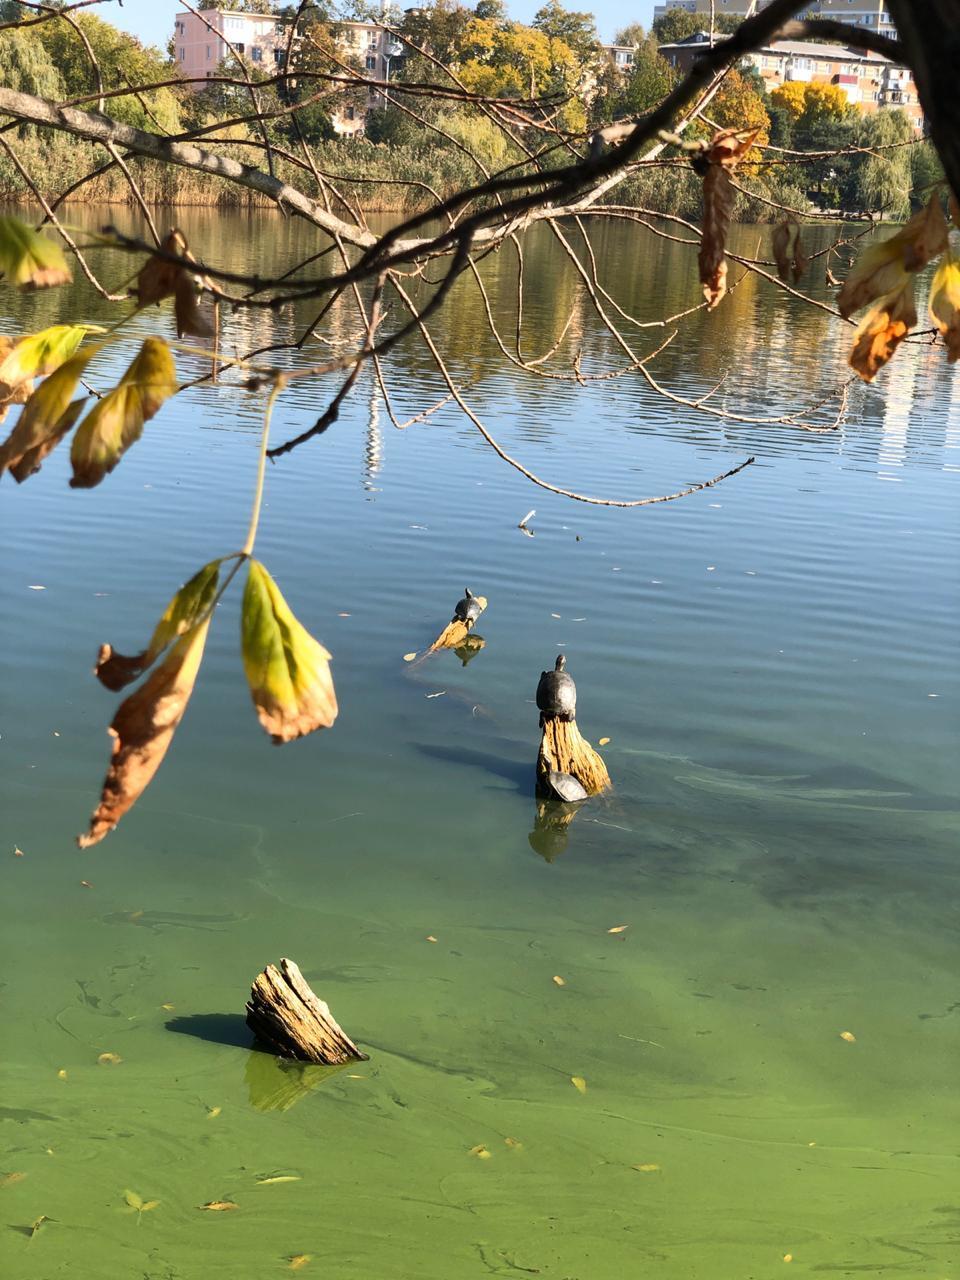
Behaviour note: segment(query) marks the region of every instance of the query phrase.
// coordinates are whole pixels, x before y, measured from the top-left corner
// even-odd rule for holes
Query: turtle
[[[468,629],[472,628],[483,610],[482,598],[473,595],[469,588],[465,588],[464,598],[457,602],[451,622],[464,622]]]
[[[552,770],[548,770],[539,777],[538,781],[540,793],[549,799],[572,803],[579,802],[588,799],[588,793],[577,778],[570,774]]]
[[[565,658],[562,654],[557,657],[554,671],[542,671],[536,693],[536,703],[540,711],[540,726],[543,727],[545,717],[557,718],[566,721],[571,721],[575,718],[576,702],[576,686],[571,676],[565,672]]]

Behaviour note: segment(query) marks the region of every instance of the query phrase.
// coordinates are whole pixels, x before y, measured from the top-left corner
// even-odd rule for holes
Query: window
[[[353,121],[355,118],[355,107],[348,107],[346,111],[346,119],[349,121]]]
[[[260,47],[254,46],[251,51],[252,61],[256,63],[262,62],[263,52]]]
[[[178,51],[179,61],[185,61],[185,51],[183,47],[180,47]]]
[[[375,56],[367,56],[365,60],[365,65],[367,70],[376,70],[377,60]]]
[[[206,45],[206,60],[210,60],[212,56],[212,49],[210,45]]]
[[[273,56],[275,64],[279,65],[283,65],[285,58],[285,51],[278,49],[274,49]]]
[[[242,55],[245,50],[245,46],[243,42],[235,42],[235,48],[238,53]]]

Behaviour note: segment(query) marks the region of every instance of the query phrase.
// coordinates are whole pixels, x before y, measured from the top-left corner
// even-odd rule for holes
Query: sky
[[[124,0],[122,7],[114,0],[108,0],[95,10],[106,20],[137,36],[145,43],[164,48],[173,30],[174,14],[183,7],[178,0]],[[637,20],[649,27],[655,0],[566,0],[566,7],[579,10],[589,10],[594,13],[601,39],[607,42],[611,41],[616,30]],[[529,21],[544,0],[507,0],[511,15],[521,21]]]

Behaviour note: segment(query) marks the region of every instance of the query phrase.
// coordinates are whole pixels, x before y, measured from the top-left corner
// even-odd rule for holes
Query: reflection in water
[[[363,488],[373,494],[381,491],[375,483],[375,479],[381,469],[383,457],[383,438],[379,420],[380,406],[378,389],[375,382],[372,381],[369,408],[369,414],[365,441],[363,470],[364,474]]]
[[[455,655],[459,658],[463,667],[467,666],[485,646],[486,642],[482,636],[472,634],[467,636],[463,643],[454,650]]]
[[[284,1060],[255,1048],[248,1053],[244,1071],[250,1105],[259,1112],[288,1111],[304,1097],[351,1063],[347,1063],[331,1066],[313,1065]]]
[[[567,846],[570,825],[584,802],[567,802],[552,800],[538,800],[536,808],[534,828],[528,835],[529,845],[547,862],[552,862],[563,853]]]

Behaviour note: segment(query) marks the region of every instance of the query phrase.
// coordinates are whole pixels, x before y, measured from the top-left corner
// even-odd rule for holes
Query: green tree
[[[542,32],[551,39],[562,42],[585,64],[593,60],[598,52],[599,42],[593,13],[568,10],[557,0],[547,0],[546,4],[535,14],[531,24],[534,29]]]
[[[710,24],[709,14],[698,12],[691,13],[684,10],[673,9],[655,18],[652,25],[652,32],[659,44],[678,42],[702,30],[709,30]],[[717,14],[715,20],[715,32],[722,34],[728,34],[737,28],[742,20],[741,16]]]
[[[651,36],[645,39],[637,48],[633,64],[626,81],[619,104],[620,111],[627,114],[642,114],[650,110],[665,98],[676,83],[677,73],[659,53],[655,39]]]

